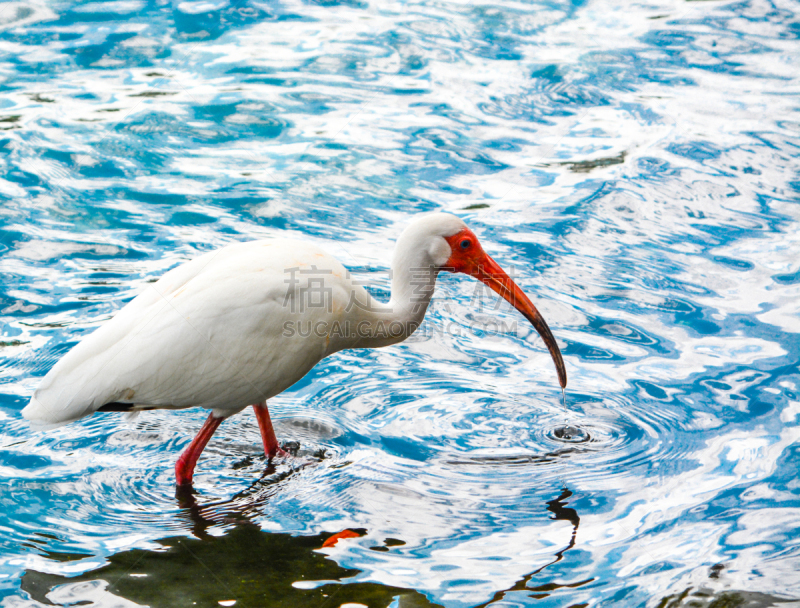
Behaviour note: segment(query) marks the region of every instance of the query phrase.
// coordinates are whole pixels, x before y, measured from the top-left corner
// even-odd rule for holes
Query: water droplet
[[[582,443],[590,440],[590,436],[587,432],[580,428],[575,426],[565,424],[565,425],[554,428],[551,432],[551,437],[561,442],[574,443]]]

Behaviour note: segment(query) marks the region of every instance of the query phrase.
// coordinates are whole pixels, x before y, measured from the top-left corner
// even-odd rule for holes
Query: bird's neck
[[[431,265],[423,266],[394,265],[393,269],[391,299],[388,305],[389,313],[397,322],[409,324],[412,328],[408,335],[421,325],[435,290],[435,285],[439,270]]]
[[[374,348],[390,345],[403,341],[420,327],[434,292],[438,269],[429,264],[425,265],[423,256],[395,256],[392,271],[392,288],[390,301],[385,304],[371,300],[371,305],[363,316],[361,336],[355,348]]]

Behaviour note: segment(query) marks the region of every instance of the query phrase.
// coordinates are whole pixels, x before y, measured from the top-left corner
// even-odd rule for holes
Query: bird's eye
[[[465,250],[469,248],[471,244],[471,242],[469,239],[465,239],[460,242],[460,245],[461,249]]]

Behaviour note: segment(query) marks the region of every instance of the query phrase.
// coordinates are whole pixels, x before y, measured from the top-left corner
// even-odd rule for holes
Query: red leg
[[[265,454],[269,460],[277,455],[280,456],[286,456],[287,454],[279,445],[275,434],[267,406],[266,401],[253,406],[261,433]]]
[[[175,465],[175,471],[177,486],[192,485],[192,477],[195,466],[200,455],[213,434],[225,417],[216,417],[212,414],[210,414],[203,426],[193,440],[180,456]]]

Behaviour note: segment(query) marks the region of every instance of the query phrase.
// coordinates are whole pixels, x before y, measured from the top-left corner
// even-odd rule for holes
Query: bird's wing
[[[107,403],[121,402],[160,407],[187,407],[198,405],[229,414],[279,393],[305,375],[329,351],[326,337],[315,333],[287,335],[286,324],[331,319],[330,307],[296,309],[294,297],[318,275],[324,279],[335,310],[344,308],[350,283],[339,278],[347,272],[335,259],[309,244],[290,241],[258,241],[230,246],[205,255],[172,270],[124,307],[117,315],[77,345],[52,368],[23,412],[24,417],[46,423],[66,422],[88,415]]]

